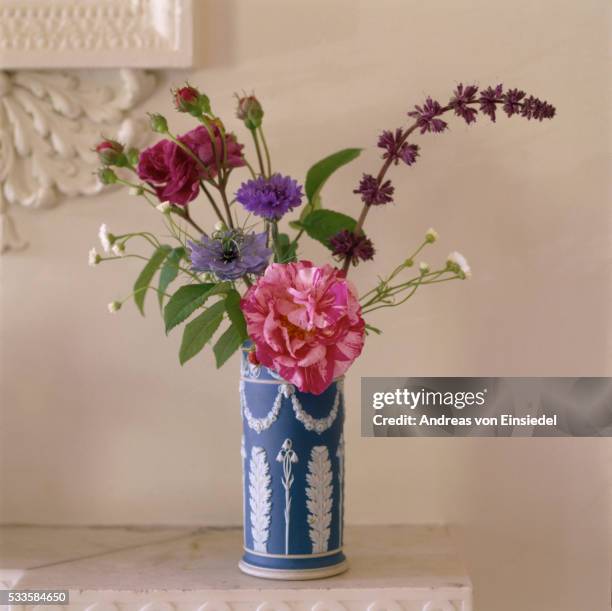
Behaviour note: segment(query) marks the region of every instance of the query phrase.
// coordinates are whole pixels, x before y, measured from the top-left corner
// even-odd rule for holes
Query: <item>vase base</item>
[[[306,569],[278,569],[256,566],[242,560],[238,564],[240,570],[244,573],[259,578],[281,580],[307,580],[320,579],[334,576],[346,571],[348,567],[348,563],[345,559],[340,563],[328,566]]]

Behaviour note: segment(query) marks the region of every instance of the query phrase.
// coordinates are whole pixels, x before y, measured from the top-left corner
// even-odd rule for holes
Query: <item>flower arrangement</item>
[[[361,210],[357,218],[322,207],[321,190],[336,170],[358,158],[362,149],[346,148],[312,165],[303,184],[275,169],[263,129],[264,108],[253,94],[238,97],[236,117],[242,122],[252,142],[255,161],[249,161],[244,146],[213,111],[208,96],[189,84],[173,92],[176,111],[192,115],[199,125],[181,136],[171,132],[165,117],[157,113],[150,116],[151,129],[164,138],[142,151],[105,139],[96,148],[102,165],[98,176],[105,185],[123,184],[159,212],[172,243],[148,232],[113,234],[102,224],[99,235],[104,253],[90,250],[89,264],[136,257],[146,261],[129,298],[109,304],[110,312],[118,311],[126,300],[132,298],[143,315],[147,291],[157,293],[167,333],[185,322],[179,357],[182,365],[211,343],[218,368],[249,339],[249,362],[269,368],[304,392],[321,394],[334,380],[345,373],[363,349],[366,333],[381,331],[365,321],[370,312],[404,303],[422,286],[470,277],[468,261],[458,252],[450,253],[443,265],[433,269],[423,262],[415,266],[417,256],[439,236],[430,228],[417,248],[372,288],[360,294],[348,279],[350,268],[373,259],[377,250],[363,227],[370,209],[393,202],[396,191],[387,173],[397,165],[415,166],[422,150],[412,141],[416,135],[436,134],[448,131],[448,116],[452,113],[469,125],[476,122],[480,112],[495,123],[498,113],[541,121],[555,116],[555,107],[520,90],[459,84],[445,106],[429,97],[407,113],[411,125],[381,132],[377,145],[381,150],[381,166],[376,173],[364,173],[353,193],[361,198]],[[301,238],[315,239],[328,249],[334,263],[318,266],[297,257]],[[193,215],[197,198],[213,211],[218,220],[213,228],[204,230]],[[151,248],[147,256],[131,250],[137,240]],[[235,177],[240,181],[238,188],[229,186]]]

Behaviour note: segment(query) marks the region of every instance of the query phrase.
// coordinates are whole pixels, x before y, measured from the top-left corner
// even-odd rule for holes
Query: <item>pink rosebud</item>
[[[277,372],[301,391],[320,394],[336,379],[344,374],[361,352],[364,344],[365,326],[356,291],[340,271],[329,265],[318,267],[307,261],[284,264],[271,264],[266,271],[247,292],[241,303],[249,336],[255,344],[257,358],[261,364]]]
[[[238,104],[236,112],[237,118],[243,121],[248,129],[253,130],[261,126],[264,113],[263,109],[260,103],[254,95],[238,97]]]
[[[189,113],[195,116],[199,116],[203,113],[210,113],[210,105],[208,97],[200,92],[195,88],[189,85],[187,85],[174,91],[174,100],[176,109],[180,112],[184,112]]]
[[[104,165],[121,165],[125,159],[124,150],[124,146],[120,143],[116,141],[108,139],[105,139],[96,146],[95,150],[98,154],[101,161]]]

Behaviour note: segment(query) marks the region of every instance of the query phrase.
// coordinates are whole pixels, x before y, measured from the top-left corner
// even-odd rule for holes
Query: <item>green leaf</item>
[[[248,337],[246,322],[240,306],[241,296],[236,290],[233,289],[228,292],[225,298],[225,307],[232,325],[240,335],[241,341],[245,341]]]
[[[307,216],[304,220],[302,224],[307,234],[312,238],[319,241],[329,249],[329,239],[342,230],[354,231],[357,223],[354,219],[344,214],[329,210],[316,210]]]
[[[278,235],[278,240],[279,262],[284,263],[291,262],[296,260],[297,242],[292,242],[287,234],[282,233]]]
[[[221,336],[213,348],[215,356],[217,369],[220,368],[241,346],[244,340],[239,329],[232,323],[225,332]]]
[[[167,288],[176,278],[178,274],[180,261],[185,257],[185,247],[177,247],[172,250],[165,261],[161,269],[159,281],[159,291],[158,295],[160,307],[163,305],[164,294]]]
[[[378,335],[382,334],[382,331],[378,328],[366,323],[365,325],[366,333],[367,335],[368,331],[374,333]]]
[[[136,281],[133,288],[134,294],[134,300],[141,314],[144,315],[144,304],[147,291],[155,274],[172,249],[167,245],[163,245],[157,248],[141,272]]]
[[[211,338],[221,323],[225,309],[225,304],[224,300],[220,300],[206,310],[185,326],[179,353],[179,358],[181,365],[197,355]]]
[[[336,170],[357,158],[360,154],[362,149],[356,148],[349,148],[337,152],[323,159],[316,163],[308,170],[305,183],[305,189],[308,202],[312,203],[327,180]]]
[[[194,311],[200,307],[211,297],[215,295],[224,293],[231,289],[231,285],[226,282],[216,284],[210,283],[186,285],[181,287],[172,296],[169,300],[164,309],[164,316],[166,335],[173,328],[187,319]]]

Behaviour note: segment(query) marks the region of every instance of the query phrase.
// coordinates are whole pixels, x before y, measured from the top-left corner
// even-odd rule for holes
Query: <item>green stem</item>
[[[141,189],[145,192],[157,197],[157,195],[155,191],[146,187],[141,183],[139,184],[128,181],[118,177],[116,182],[132,188]]]
[[[261,173],[261,175],[265,177],[266,175],[260,146],[256,130],[251,128],[251,135],[252,135],[256,151],[259,165]]]
[[[276,262],[280,262],[280,252],[278,246],[278,241],[279,235],[278,228],[278,224],[276,220],[272,220],[269,224],[270,225],[272,241],[272,245],[274,253],[274,257]]]
[[[226,192],[226,184],[224,181],[219,188],[219,190],[225,209],[228,219],[228,226],[233,229],[234,228],[234,224],[229,203]]]
[[[271,159],[269,149],[264,134],[263,129],[260,125],[258,129],[260,135],[263,146],[266,159],[267,170],[269,178],[272,174],[271,165]]]
[[[224,219],[222,214],[210,192],[206,186],[203,180],[199,182],[202,189],[214,210],[216,215],[222,223],[227,224],[226,220]]]

